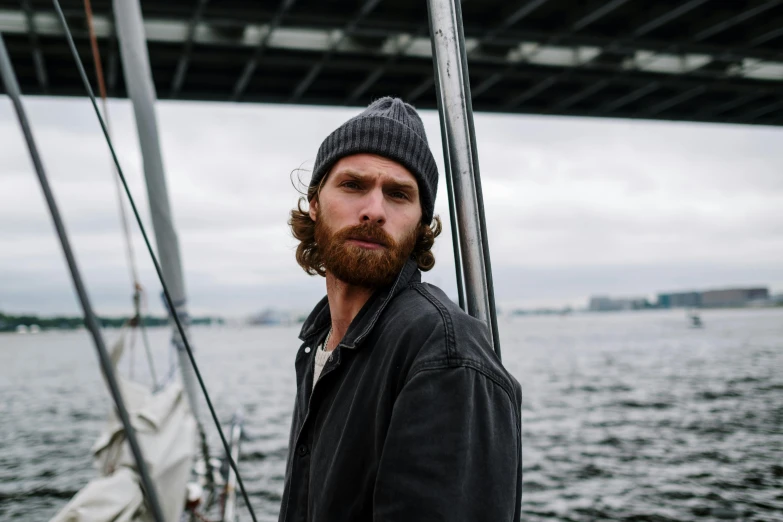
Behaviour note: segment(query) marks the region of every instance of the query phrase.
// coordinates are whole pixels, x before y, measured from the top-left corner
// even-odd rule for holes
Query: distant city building
[[[299,311],[269,308],[243,320],[243,324],[256,325],[291,325],[304,322],[310,313],[307,312],[303,313]]]
[[[588,308],[591,311],[608,311],[612,310],[612,302],[611,298],[603,296],[598,296],[596,297],[591,297]]]
[[[761,287],[741,288],[714,290],[697,292],[663,293],[658,295],[657,306],[661,308],[699,308],[743,307],[755,302],[765,302],[769,300],[769,289]]]
[[[767,288],[740,288],[734,289],[715,290],[703,292],[701,297],[702,307],[714,308],[725,307],[739,307],[746,306],[752,302],[757,301],[767,301],[769,298],[769,292]]]
[[[657,306],[660,308],[692,308],[701,306],[701,292],[691,292],[669,293],[659,294],[657,300]]]
[[[649,308],[650,304],[647,299],[642,297],[620,298],[613,298],[605,296],[596,296],[590,298],[588,309],[591,311],[595,311],[599,312],[608,311],[637,310]]]
[[[291,323],[289,315],[281,311],[272,309],[268,309],[248,319],[247,323],[253,325],[274,325]]]

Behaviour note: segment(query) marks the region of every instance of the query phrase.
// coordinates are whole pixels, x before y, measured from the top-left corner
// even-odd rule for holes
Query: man
[[[492,349],[486,325],[464,313],[438,288],[421,282],[421,271],[432,268],[435,258],[430,250],[441,226],[433,212],[439,174],[416,109],[398,99],[383,97],[329,135],[319,149],[307,196],[309,208],[292,210],[290,225],[298,240],[297,261],[308,273],[325,276],[327,294],[309,315],[300,333],[302,344],[295,360],[297,387],[280,519],[286,522],[419,521],[519,521],[521,498],[521,388],[503,367]]]

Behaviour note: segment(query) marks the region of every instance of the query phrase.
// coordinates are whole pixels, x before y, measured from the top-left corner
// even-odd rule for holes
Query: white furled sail
[[[179,382],[171,382],[164,390],[154,394],[141,384],[119,377],[118,378],[130,417],[161,502],[165,521],[178,521],[185,506],[186,485],[190,477],[193,457],[196,451],[197,427]],[[152,519],[147,511],[134,459],[126,443],[122,424],[114,411],[111,412],[107,429],[100,435],[93,448],[94,460],[102,476],[90,481],[50,522],[148,522]],[[112,359],[116,366],[124,346],[124,335],[115,345],[112,351]]]

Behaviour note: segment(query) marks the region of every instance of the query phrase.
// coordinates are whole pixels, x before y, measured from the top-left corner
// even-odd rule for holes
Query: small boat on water
[[[691,328],[703,328],[704,326],[703,322],[698,312],[696,311],[691,311],[687,314],[689,319]]]

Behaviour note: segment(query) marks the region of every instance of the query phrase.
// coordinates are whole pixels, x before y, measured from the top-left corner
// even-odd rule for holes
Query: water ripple
[[[500,322],[505,364],[523,385],[524,521],[653,521],[712,520],[783,521],[783,379],[783,313],[779,310],[708,312],[703,330],[690,330],[681,312],[557,317],[524,317]],[[103,426],[110,403],[86,332],[53,332],[32,336],[0,335],[0,510],[0,521],[46,521],[95,475],[89,457],[92,444]],[[240,467],[259,520],[276,520],[282,491],[294,387],[293,358],[297,345],[297,328],[193,329],[193,338],[204,377],[223,422],[228,422],[237,406],[245,410],[246,430]],[[150,330],[160,368],[167,366],[166,329]],[[134,364],[135,376],[148,380],[140,357]],[[214,429],[208,436],[216,454],[219,443]],[[127,375],[131,363],[123,360],[120,370]],[[117,333],[107,331],[108,341]]]

